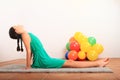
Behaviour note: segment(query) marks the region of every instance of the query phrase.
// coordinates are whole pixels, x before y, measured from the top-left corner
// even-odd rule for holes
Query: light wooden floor
[[[120,58],[113,58],[109,60],[111,61],[110,62],[107,67],[111,68],[113,71],[113,73],[0,73],[0,80],[120,80]],[[25,60],[23,59],[17,59],[19,60],[15,60],[4,62],[0,62],[0,66],[8,65],[9,64],[24,63],[25,63]]]

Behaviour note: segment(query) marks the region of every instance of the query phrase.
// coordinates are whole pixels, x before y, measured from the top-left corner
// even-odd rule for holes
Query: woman
[[[14,26],[9,29],[9,36],[13,39],[17,39],[17,51],[23,51],[22,42],[22,40],[24,44],[26,49],[26,69],[30,69],[31,67],[34,68],[55,68],[70,67],[78,68],[89,67],[100,67],[98,66],[102,67],[106,66],[109,62],[109,59],[108,58],[96,60],[97,61],[76,61],[68,60],[53,58],[48,55],[43,46],[41,42],[34,34],[30,33],[29,33],[24,29],[22,25],[16,25],[18,26]],[[21,49],[19,45],[19,44],[19,40],[21,40]],[[32,64],[31,66],[31,59],[33,56]]]

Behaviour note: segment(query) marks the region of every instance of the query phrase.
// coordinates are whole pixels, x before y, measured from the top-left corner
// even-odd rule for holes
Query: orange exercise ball
[[[71,42],[76,41],[74,37],[71,37],[69,40],[69,42]]]
[[[68,55],[68,59],[71,60],[77,60],[78,56],[78,53],[74,50],[70,50],[72,51],[69,51]]]

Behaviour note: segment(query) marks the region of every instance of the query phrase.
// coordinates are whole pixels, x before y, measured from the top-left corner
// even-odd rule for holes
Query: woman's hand
[[[99,67],[105,67],[109,62],[109,58],[103,58],[105,59],[100,59],[96,61]]]

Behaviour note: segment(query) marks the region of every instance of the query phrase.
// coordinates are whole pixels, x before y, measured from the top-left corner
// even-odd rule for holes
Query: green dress
[[[31,40],[30,44],[32,53],[33,55],[33,62],[31,66],[33,68],[61,68],[63,65],[65,61],[65,60],[54,58],[50,57],[45,50],[41,42],[34,34],[30,33],[29,33]]]

